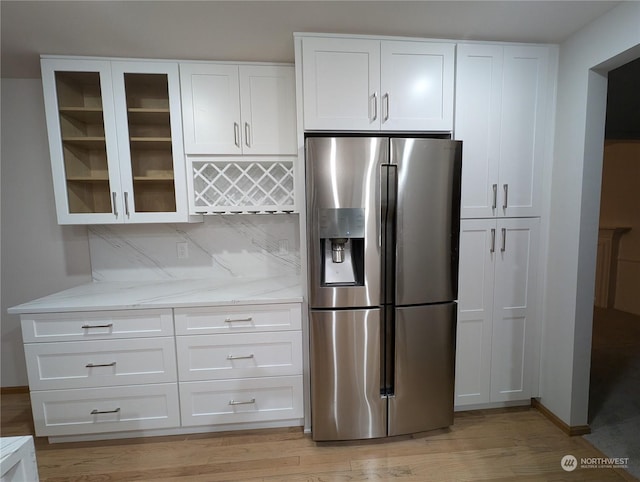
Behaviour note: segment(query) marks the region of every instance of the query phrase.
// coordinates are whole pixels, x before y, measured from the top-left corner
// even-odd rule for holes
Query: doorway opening
[[[640,58],[608,72],[607,109],[604,145],[596,274],[595,303],[594,307],[589,400],[589,423],[592,433],[584,437],[609,457],[630,457],[629,471],[639,476],[637,463],[630,463],[640,460],[640,440],[637,435],[640,431],[640,89]]]

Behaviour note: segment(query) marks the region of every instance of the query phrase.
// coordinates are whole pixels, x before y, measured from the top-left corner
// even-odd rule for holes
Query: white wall
[[[550,224],[548,244],[547,274],[545,285],[540,395],[542,403],[566,423],[572,426],[583,425],[587,423],[593,300],[606,99],[606,72],[631,60],[640,54],[640,2],[625,2],[576,33],[560,46],[560,51],[554,156],[552,176]],[[598,67],[600,73],[590,70]]]
[[[7,314],[8,307],[92,280],[86,227],[59,226],[56,219],[43,104],[42,86],[40,79],[2,79],[1,84],[1,213],[0,224],[2,233],[0,298],[1,302],[1,359],[0,383],[3,387],[27,385],[27,381],[19,317]]]

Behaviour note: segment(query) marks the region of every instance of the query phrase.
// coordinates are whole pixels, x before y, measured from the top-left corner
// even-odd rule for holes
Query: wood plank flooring
[[[457,413],[452,428],[408,437],[400,437],[385,441],[316,444],[298,428],[193,435],[59,444],[50,444],[43,438],[35,439],[40,478],[42,482],[92,481],[156,481],[202,482],[229,481],[256,482],[340,482],[377,481],[381,482],[472,481],[564,481],[568,480],[603,481],[637,480],[621,469],[579,469],[566,473],[559,464],[565,454],[572,454],[579,460],[583,457],[602,457],[601,453],[580,437],[569,437],[537,411],[530,408],[508,409]],[[3,394],[1,401],[1,436],[33,434],[28,394]]]

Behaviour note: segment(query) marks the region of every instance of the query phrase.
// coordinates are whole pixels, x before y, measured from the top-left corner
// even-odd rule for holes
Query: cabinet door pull
[[[249,354],[251,355],[241,356],[228,355],[226,360],[231,360],[248,359],[252,359],[254,358],[254,354]]]
[[[495,228],[492,228],[491,231],[491,244],[490,253],[494,253],[495,251],[495,238],[496,232]]]
[[[100,414],[119,413],[121,409],[119,407],[115,409],[108,411],[100,411],[96,409],[92,410],[91,413],[93,415]]]
[[[118,217],[118,213],[116,201],[116,192],[112,192],[112,205],[113,213],[115,216],[117,220]]]
[[[109,328],[109,329],[113,327],[113,323],[108,323],[110,324],[96,325],[82,325],[81,329],[103,328]]]
[[[497,207],[497,184],[493,184],[492,186],[493,192],[493,201],[492,208],[494,211]]]
[[[236,147],[241,148],[240,141],[239,124],[236,122],[234,122],[234,142],[236,146]]]
[[[256,400],[257,399],[253,398],[252,399],[245,401],[238,401],[231,399],[228,404],[232,406],[237,405],[243,405],[250,404],[254,404]]]
[[[247,147],[251,147],[250,135],[251,135],[249,123],[245,122],[245,130],[244,128],[245,134],[245,144]]]
[[[504,198],[503,209],[506,210],[508,206],[508,184],[504,184],[503,186],[504,194]]]
[[[501,229],[502,233],[502,241],[501,252],[505,252],[506,250],[506,228],[503,228]]]
[[[128,191],[127,193],[125,190],[124,195],[125,213],[128,219],[130,216],[129,206],[128,197]]]
[[[252,317],[247,317],[245,318],[237,318],[233,319],[231,318],[227,318],[223,321],[226,323],[241,322],[247,322],[252,321]]]
[[[102,367],[111,367],[116,365],[116,361],[113,361],[113,362],[105,364],[96,364],[90,363],[84,366],[87,368]]]
[[[384,107],[385,105],[384,114],[384,120],[386,123],[389,119],[389,92],[386,92],[384,95]]]
[[[377,120],[378,114],[378,93],[374,91],[373,96],[374,105],[373,114],[372,121],[373,121]]]

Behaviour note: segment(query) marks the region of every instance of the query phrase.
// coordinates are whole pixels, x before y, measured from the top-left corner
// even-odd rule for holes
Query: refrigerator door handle
[[[396,220],[397,198],[397,165],[393,164],[382,164],[381,167],[381,234],[382,270],[381,274],[382,304],[389,304],[394,302],[395,284],[395,242]]]

